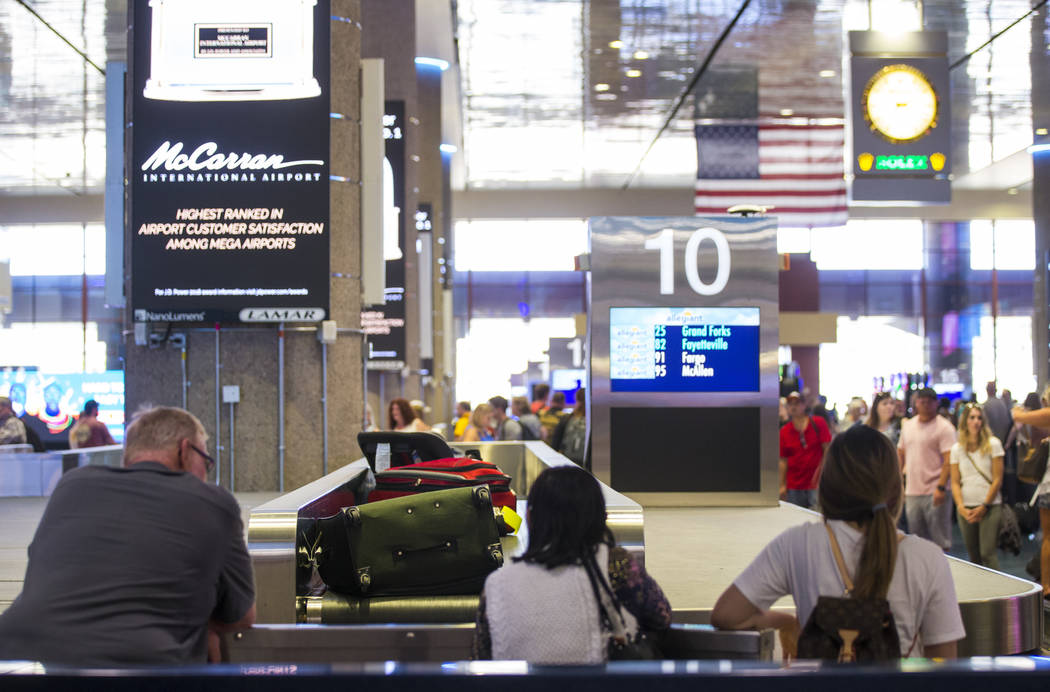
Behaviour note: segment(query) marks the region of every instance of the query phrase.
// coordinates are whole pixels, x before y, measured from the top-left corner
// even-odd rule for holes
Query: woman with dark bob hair
[[[488,576],[480,602],[473,654],[478,659],[523,660],[537,664],[596,664],[606,661],[609,633],[602,630],[598,601],[584,562],[593,562],[622,607],[626,632],[666,630],[671,624],[671,607],[659,586],[623,548],[617,547],[606,523],[606,509],[600,486],[591,474],[573,465],[549,468],[538,476],[530,489],[527,506],[528,546],[525,554]]]
[[[884,434],[868,426],[856,426],[837,436],[828,448],[823,461],[818,490],[819,505],[825,520],[796,525],[777,536],[719,598],[711,615],[711,624],[723,629],[774,628],[791,633],[808,620],[820,596],[842,597],[847,588],[835,562],[833,542],[840,547],[846,569],[854,584],[850,596],[861,599],[887,599],[898,631],[902,656],[955,657],[958,640],[965,636],[953,582],[945,555],[936,544],[915,536],[900,537],[895,527],[903,502],[901,467],[895,449]],[[778,599],[792,594],[797,616],[769,609]]]

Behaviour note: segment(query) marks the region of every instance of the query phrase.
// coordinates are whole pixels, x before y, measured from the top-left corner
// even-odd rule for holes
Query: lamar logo
[[[275,155],[243,153],[239,154],[233,153],[228,154],[218,153],[219,149],[215,142],[207,142],[199,146],[189,155],[182,153],[185,144],[177,142],[173,145],[166,140],[141,166],[141,171],[156,170],[161,167],[169,171],[179,171],[187,169],[192,171],[209,170],[255,170],[278,169],[304,165],[323,166],[324,160],[312,160],[284,161],[283,155]]]
[[[324,320],[325,310],[318,308],[251,308],[240,310],[239,319],[243,322],[318,322]]]

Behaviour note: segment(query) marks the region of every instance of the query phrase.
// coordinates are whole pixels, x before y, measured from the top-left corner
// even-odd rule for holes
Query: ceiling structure
[[[556,191],[563,200],[584,189],[579,205],[561,205],[575,216],[612,204],[641,162],[629,190],[642,213],[680,199],[672,213],[689,213],[696,162],[693,121],[717,93],[713,75],[726,68],[757,69],[763,117],[843,117],[843,47],[848,29],[868,29],[869,2],[857,0],[752,0],[690,98],[642,163],[642,158],[697,67],[745,0],[446,0],[419,0],[432,13],[437,5],[456,13],[459,62],[447,75],[458,80],[462,96],[462,178],[457,215],[504,214],[492,208],[504,199],[508,209],[537,208],[535,203],[513,205],[506,195]],[[105,161],[104,77],[15,0],[0,3],[0,192],[7,222],[30,220],[46,212],[34,199],[67,216],[101,208]],[[1024,149],[1032,140],[1030,52],[1047,50],[1045,36],[1035,43],[1029,17],[952,70],[952,118],[956,188],[976,191],[972,197],[1011,207],[1006,215],[1030,214],[1031,161]],[[126,0],[27,0],[38,13],[101,67],[126,55]],[[949,60],[957,61],[1029,11],[1028,0],[928,0],[924,5],[926,27],[949,32]],[[880,0],[872,0],[875,22],[894,17]]]
[[[558,214],[591,215],[633,199],[637,213],[690,213],[696,166],[694,119],[721,96],[718,74],[728,69],[757,70],[761,118],[845,118],[844,75],[848,78],[847,31],[906,26],[910,6],[895,0],[755,0],[749,3],[695,90],[644,159],[645,153],[700,63],[741,7],[742,0],[458,0],[459,42],[464,94],[465,189],[456,196],[458,216],[499,214],[499,207],[545,215],[543,199],[554,197]],[[1033,142],[1030,57],[1033,46],[1032,18],[1023,19],[983,49],[976,49],[1030,11],[1026,0],[928,0],[922,5],[926,29],[948,32],[952,82],[951,111],[955,188],[969,191],[948,207],[918,209],[850,209],[853,216],[913,216],[967,218],[983,213],[1014,217],[1030,215],[1031,156],[1024,149]],[[584,189],[578,205],[571,204],[572,191]],[[1047,50],[1043,39],[1033,49]]]

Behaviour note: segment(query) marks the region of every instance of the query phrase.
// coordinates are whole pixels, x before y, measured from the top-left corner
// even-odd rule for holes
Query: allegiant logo
[[[173,145],[166,140],[141,166],[142,171],[156,170],[162,167],[166,170],[173,171],[188,170],[192,171],[209,170],[255,170],[278,169],[304,165],[319,166],[325,165],[323,160],[309,160],[285,161],[282,155],[235,153],[228,154],[218,153],[220,147],[214,142],[207,142],[199,146],[190,154],[182,153],[184,146],[183,142],[177,142]]]

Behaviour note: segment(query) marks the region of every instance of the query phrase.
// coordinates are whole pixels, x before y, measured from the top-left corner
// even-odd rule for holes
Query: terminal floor
[[[6,498],[0,498],[0,611],[5,610],[21,590],[27,560],[26,551],[46,506],[47,498]],[[254,507],[277,497],[279,493],[237,493],[236,497],[241,507],[243,520],[246,527],[249,512]]]
[[[817,519],[816,515],[790,507],[752,508],[675,508],[649,507],[645,512],[646,567],[663,588],[676,611],[683,614],[683,621],[704,621],[704,612],[709,610],[719,595],[767,542],[789,526]],[[26,563],[26,550],[46,505],[46,498],[0,498],[0,612],[20,593]],[[993,573],[972,573],[964,579],[956,579],[960,599],[988,597],[997,590]],[[1025,537],[1022,553],[1017,557],[1000,552],[1001,571],[1026,579],[1024,565],[1038,549],[1040,536]],[[236,493],[246,525],[248,512],[254,507],[276,497],[277,493]],[[966,552],[956,526],[952,555],[966,559]],[[788,598],[782,605],[791,606]]]

